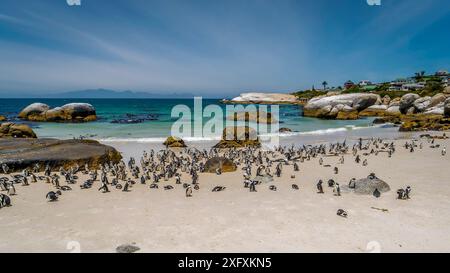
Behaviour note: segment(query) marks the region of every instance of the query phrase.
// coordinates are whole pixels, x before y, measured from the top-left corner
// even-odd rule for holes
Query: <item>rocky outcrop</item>
[[[222,140],[213,147],[216,148],[236,148],[249,147],[247,146],[254,147],[260,147],[261,145],[257,133],[253,128],[246,126],[235,126],[233,127],[226,127],[223,131]]]
[[[166,147],[177,148],[183,148],[187,147],[183,139],[177,137],[171,136],[166,139],[166,141],[162,144],[165,145]]]
[[[273,118],[271,113],[269,113],[262,111],[255,111],[257,112],[249,111],[245,112],[244,110],[244,112],[240,112],[234,113],[234,114],[227,117],[228,120],[241,121],[251,122],[267,124],[272,124],[277,122],[277,121],[274,117]]]
[[[443,131],[450,130],[450,118],[445,118],[441,115],[421,114],[414,115],[405,115],[401,117],[402,124],[399,130],[403,132],[416,131],[425,131],[429,130],[434,131]]]
[[[344,118],[348,119],[350,118],[355,119],[358,117],[358,113],[371,106],[376,104],[380,99],[379,95],[367,93],[354,93],[352,94],[344,94],[333,96],[322,96],[311,99],[303,108],[304,116],[328,119]],[[344,114],[339,115],[342,111]]]
[[[27,125],[23,124],[16,124],[8,122],[9,123],[4,123],[0,125],[0,138],[35,138],[37,137],[33,130]]]
[[[444,104],[444,113],[445,117],[450,118],[450,98],[447,98],[447,99]]]
[[[387,183],[373,175],[370,175],[366,178],[360,179],[355,182],[354,192],[358,194],[371,195],[376,189],[381,193],[390,191],[390,187]]]
[[[31,121],[44,122],[85,122],[94,121],[97,119],[96,114],[96,110],[92,105],[85,103],[73,103],[67,104],[63,106],[51,109],[48,105],[41,103],[33,103],[22,110],[19,114],[19,118]]]
[[[68,140],[46,139],[14,139],[6,138],[0,140],[0,164],[5,163],[9,166],[12,171],[19,171],[29,167],[33,167],[37,162],[41,167],[42,172],[47,164],[54,170],[58,170],[61,167],[68,168],[77,165],[82,166],[86,163],[93,167],[97,167],[107,162],[111,161],[115,163],[119,162],[122,157],[118,151],[109,146],[103,145],[96,141],[90,140]]]
[[[219,169],[223,172],[233,172],[237,170],[237,167],[235,163],[231,160],[227,158],[223,157],[215,157],[208,159],[205,164],[204,172],[209,173],[215,173],[217,169]]]
[[[296,96],[290,94],[274,93],[243,93],[238,97],[236,97],[230,100],[222,100],[226,103],[249,104],[297,104],[298,102]]]
[[[4,116],[0,115],[0,122],[8,121],[6,120],[8,119]]]
[[[387,114],[386,109],[387,111],[388,107],[389,106],[381,104],[383,105],[374,105],[367,108],[359,113],[359,116],[362,117],[370,117],[379,116],[377,117],[383,116]]]
[[[412,108],[415,101],[420,98],[420,96],[416,94],[412,93],[410,93],[403,96],[400,101],[400,111],[402,114],[406,114],[409,111],[411,111],[411,107]]]
[[[279,133],[288,133],[293,131],[289,128],[283,127],[279,129]]]

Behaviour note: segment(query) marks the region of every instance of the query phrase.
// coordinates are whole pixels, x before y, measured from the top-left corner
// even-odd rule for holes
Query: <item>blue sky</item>
[[[381,0],[381,6],[369,6],[365,0],[252,0],[179,0],[81,0],[82,6],[68,6],[65,0],[0,0],[0,92],[54,92],[98,88],[155,92],[189,92],[204,96],[225,97],[248,91],[290,91],[318,86],[325,80],[332,86],[342,85],[347,79],[381,81],[409,75],[421,70],[432,72],[441,69],[450,69],[450,0]]]

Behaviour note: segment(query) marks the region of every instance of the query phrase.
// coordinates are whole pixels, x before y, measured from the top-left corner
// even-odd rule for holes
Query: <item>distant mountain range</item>
[[[104,89],[92,89],[88,90],[71,91],[59,93],[36,93],[38,92],[30,93],[6,93],[0,92],[0,98],[57,98],[86,99],[109,98],[113,99],[142,98],[192,98],[196,95],[189,93],[149,93],[145,92],[123,91],[119,91]]]

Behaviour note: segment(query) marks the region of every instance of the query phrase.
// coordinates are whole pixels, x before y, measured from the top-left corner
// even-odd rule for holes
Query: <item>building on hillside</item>
[[[436,76],[442,77],[443,76],[447,76],[449,75],[448,71],[442,70],[440,70],[436,72],[435,75]]]
[[[344,83],[344,89],[349,89],[355,86],[354,82],[350,80]]]
[[[361,81],[357,84],[361,87],[372,85],[373,85],[371,81],[367,80],[363,80]]]

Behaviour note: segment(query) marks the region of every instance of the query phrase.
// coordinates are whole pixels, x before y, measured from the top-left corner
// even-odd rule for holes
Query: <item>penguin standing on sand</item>
[[[441,153],[443,157],[444,156],[446,155],[446,148],[444,147]]]
[[[190,185],[186,188],[186,192],[184,193],[186,193],[186,197],[192,197],[192,187]]]
[[[12,196],[15,195],[16,195],[16,190],[13,183],[11,182],[8,186],[8,195]]]
[[[322,180],[318,180],[320,181],[317,183],[317,188],[318,192],[316,193],[322,194],[324,193],[322,183],[323,185],[323,181]]]
[[[11,201],[10,197],[4,194],[0,194],[0,208],[5,207],[7,207],[11,206]]]

